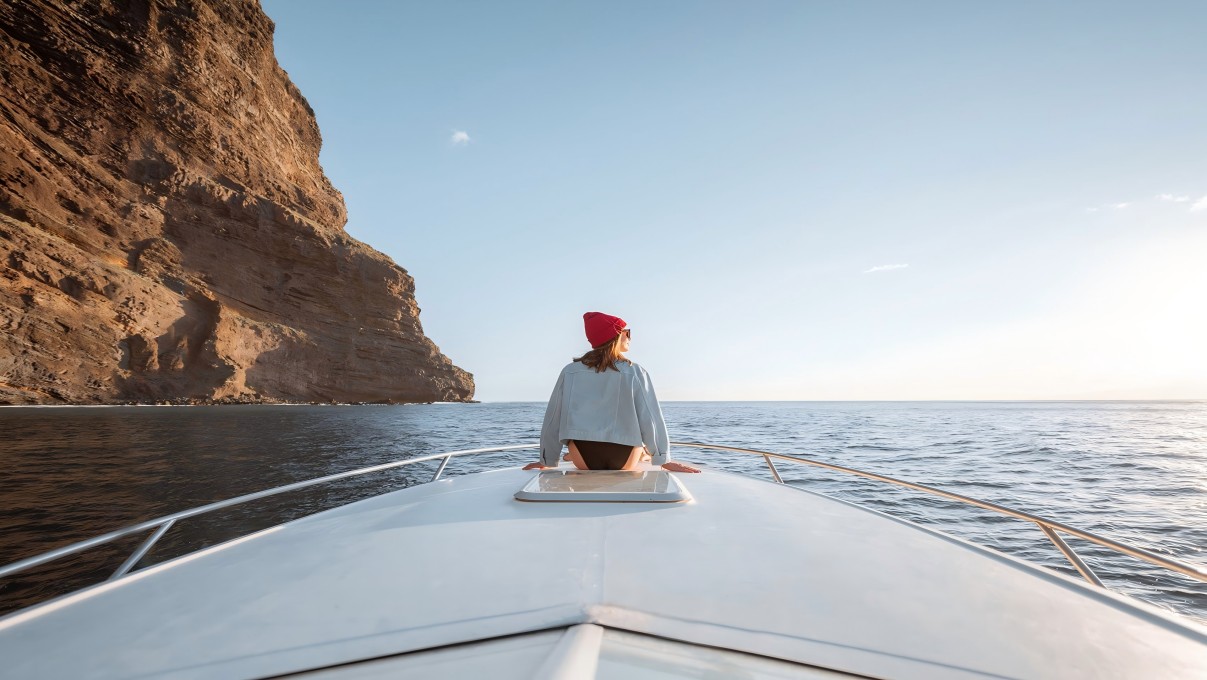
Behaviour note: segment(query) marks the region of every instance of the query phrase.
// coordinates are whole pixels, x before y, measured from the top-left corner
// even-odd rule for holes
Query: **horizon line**
[[[1076,398],[1022,399],[672,399],[659,399],[660,403],[725,403],[744,402],[767,403],[1038,403],[1064,403],[1073,402],[1096,403],[1129,403],[1142,402],[1165,403],[1184,403],[1207,402],[1207,397],[1171,397],[1169,398],[1125,398],[1103,399]],[[476,400],[476,403],[546,403],[548,400]]]

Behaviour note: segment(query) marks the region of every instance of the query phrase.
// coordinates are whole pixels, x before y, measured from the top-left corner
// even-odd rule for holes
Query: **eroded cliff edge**
[[[274,26],[254,0],[0,0],[0,403],[67,403],[255,401],[405,402],[472,399],[472,376],[452,364],[422,332],[412,278],[389,258],[345,234],[344,199],[323,174],[318,159],[321,139],[312,109],[275,60],[272,44]]]

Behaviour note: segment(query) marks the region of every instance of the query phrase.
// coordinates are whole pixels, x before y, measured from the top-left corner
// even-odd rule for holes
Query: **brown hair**
[[[575,362],[580,362],[598,372],[602,372],[608,369],[619,371],[615,364],[622,361],[629,362],[620,352],[620,340],[624,333],[622,332],[607,343],[591,350],[583,355],[572,359]]]

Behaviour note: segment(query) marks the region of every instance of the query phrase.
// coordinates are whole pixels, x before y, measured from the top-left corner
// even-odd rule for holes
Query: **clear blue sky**
[[[389,255],[415,277],[424,330],[454,362],[475,374],[480,400],[546,400],[560,366],[585,348],[580,314],[595,309],[624,317],[634,329],[632,357],[650,370],[663,399],[940,399],[1207,398],[1207,3],[1017,2],[334,2],[266,0],[278,59],[315,109],[323,135],[322,166],[348,203],[348,233]]]

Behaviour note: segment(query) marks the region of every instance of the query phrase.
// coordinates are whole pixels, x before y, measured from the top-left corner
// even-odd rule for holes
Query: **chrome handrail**
[[[776,482],[784,484],[771,459],[779,459],[810,465],[893,484],[943,497],[1035,523],[1066,557],[1083,577],[1092,584],[1103,587],[1103,583],[1081,559],[1077,554],[1055,531],[1061,531],[1207,583],[1207,570],[1083,530],[1035,515],[932,487],[860,470],[806,458],[753,449],[691,442],[670,442],[676,446],[721,450],[761,455],[769,466]]]
[[[935,488],[865,471],[801,457],[754,449],[693,442],[671,442],[673,446],[745,453],[762,456],[777,483],[786,485],[772,459],[777,459],[806,464],[896,485],[939,496],[1035,523],[1087,581],[1104,588],[1102,582],[1067,543],[1056,532],[1061,531],[1207,583],[1207,570],[1035,515]],[[452,457],[539,448],[538,443],[445,452],[362,468],[277,487],[197,507],[143,522],[0,567],[0,578],[142,531],[155,528],[155,532],[110,576],[110,580],[123,577],[177,521],[246,502],[331,481],[434,460],[441,461],[430,482],[438,480]]]
[[[112,541],[125,536],[158,527],[157,531],[141,545],[138,549],[108,580],[119,578],[130,570],[141,557],[145,555],[176,521],[250,501],[331,481],[438,459],[442,461],[431,481],[438,479],[450,459],[455,456],[537,448],[539,443],[455,451],[429,455],[362,468],[272,488],[200,506],[136,524],[0,567],[0,578]]]

